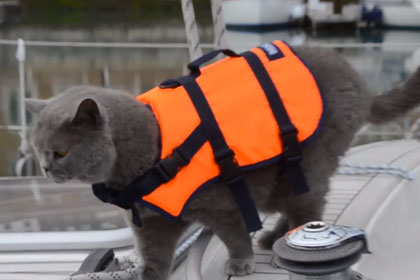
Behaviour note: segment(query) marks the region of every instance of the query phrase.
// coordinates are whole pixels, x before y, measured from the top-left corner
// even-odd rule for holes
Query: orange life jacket
[[[318,130],[323,113],[323,100],[315,80],[310,71],[286,43],[279,41],[256,48],[239,55],[227,50],[223,51],[230,56],[199,69],[200,64],[215,56],[218,51],[209,54],[189,65],[191,75],[165,82],[160,86],[138,96],[137,100],[151,107],[160,128],[161,149],[160,162],[144,176],[142,191],[137,196],[141,203],[174,217],[180,217],[188,202],[200,189],[222,179],[231,187],[250,231],[260,229],[260,224],[246,221],[258,218],[252,200],[247,192],[243,172],[278,162],[286,158],[293,191],[298,194],[307,191],[306,181],[299,165],[300,157],[300,144],[309,140]]]
[[[196,80],[206,98],[229,147],[233,150],[238,165],[247,169],[256,168],[272,161],[282,154],[283,148],[278,125],[273,115],[268,101],[258,80],[244,57],[228,57],[203,68]],[[312,136],[319,126],[323,110],[323,102],[314,77],[304,64],[285,43],[277,41],[272,44],[268,44],[264,48],[255,48],[251,50],[261,61],[274,83],[289,116],[292,122],[297,129],[299,142],[303,142]],[[159,124],[161,139],[161,160],[171,155],[199,125],[201,121],[196,109],[184,87],[179,86],[172,88],[157,87],[137,97],[138,100],[150,106]],[[180,215],[187,202],[200,187],[221,174],[215,159],[210,143],[207,141],[192,158],[189,164],[179,170],[175,177],[141,199],[175,217]],[[282,57],[270,60],[269,51]]]

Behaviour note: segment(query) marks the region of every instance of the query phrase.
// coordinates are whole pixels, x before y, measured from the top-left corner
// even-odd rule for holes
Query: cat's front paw
[[[255,265],[253,257],[249,258],[243,259],[229,259],[226,264],[225,271],[228,275],[242,276],[250,274],[254,271]]]

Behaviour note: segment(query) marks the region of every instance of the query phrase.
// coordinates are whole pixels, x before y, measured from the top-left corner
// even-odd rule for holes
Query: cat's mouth
[[[55,183],[65,183],[63,182],[67,181],[67,179],[59,177],[55,177],[51,178],[53,179]]]
[[[44,170],[44,177],[51,179],[56,183],[60,184],[73,179],[79,180],[79,181],[87,183],[92,183],[100,181],[104,181],[101,179],[99,179],[93,176],[84,175],[80,175],[74,178],[72,178],[69,176],[68,175],[55,172],[47,171],[45,172]]]

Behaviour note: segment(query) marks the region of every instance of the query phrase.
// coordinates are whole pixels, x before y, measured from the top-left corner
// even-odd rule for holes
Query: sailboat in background
[[[378,25],[386,27],[412,29],[420,29],[420,0],[376,0],[374,1],[366,1],[363,7],[363,18]]]
[[[249,0],[224,0],[222,3],[224,18],[228,29],[245,30],[254,30],[271,28],[288,27],[295,25],[299,19],[303,18],[305,13],[305,9],[302,1],[300,0]]]

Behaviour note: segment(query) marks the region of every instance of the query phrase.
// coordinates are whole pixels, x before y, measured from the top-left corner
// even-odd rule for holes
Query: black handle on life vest
[[[187,66],[190,71],[190,75],[197,77],[201,74],[200,70],[200,66],[214,58],[221,53],[225,54],[226,56],[233,57],[237,57],[241,56],[237,54],[233,51],[229,49],[218,49],[212,51],[189,63]]]

